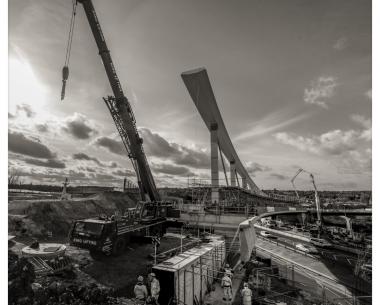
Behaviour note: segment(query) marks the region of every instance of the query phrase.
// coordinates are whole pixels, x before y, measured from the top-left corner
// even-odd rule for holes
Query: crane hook
[[[70,24],[69,34],[67,44],[66,53],[65,64],[62,70],[62,83],[61,96],[61,100],[63,100],[65,96],[66,83],[69,75],[69,67],[68,69],[69,63],[72,43],[74,30],[75,21],[76,13],[77,1],[73,0],[72,5],[72,12]]]
[[[61,96],[61,100],[63,100],[65,96],[66,81],[67,81],[69,74],[69,70],[68,66],[64,66],[62,70],[62,85]]]

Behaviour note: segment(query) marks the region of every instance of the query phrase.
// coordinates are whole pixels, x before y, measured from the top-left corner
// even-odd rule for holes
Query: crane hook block
[[[66,81],[68,78],[69,74],[69,70],[68,66],[64,66],[62,70],[62,79]]]
[[[61,96],[61,100],[63,100],[65,96],[66,81],[67,81],[69,74],[69,70],[68,66],[64,66],[62,70],[62,85]]]

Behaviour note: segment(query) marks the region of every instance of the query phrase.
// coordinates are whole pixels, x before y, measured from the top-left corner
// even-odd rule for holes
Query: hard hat
[[[248,287],[249,286],[248,283],[244,283],[244,287]]]
[[[138,276],[137,280],[140,282],[143,282],[143,276]]]
[[[151,276],[154,277],[156,276],[155,273],[150,273]]]
[[[226,268],[230,268],[229,264],[226,264],[225,266]]]

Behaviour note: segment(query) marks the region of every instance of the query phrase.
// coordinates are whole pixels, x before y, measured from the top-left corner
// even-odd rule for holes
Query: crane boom
[[[146,194],[151,201],[159,201],[160,197],[143,149],[142,143],[142,139],[139,135],[136,124],[133,112],[129,102],[123,91],[118,77],[108,48],[94,7],[91,0],[77,0],[82,4],[95,40],[111,87],[115,97],[108,97],[105,101],[122,139],[129,156],[136,172],[141,195],[143,200],[147,199]]]
[[[314,177],[312,173],[309,173],[311,179],[315,192],[315,200],[317,216],[318,224],[319,228],[321,226],[322,222],[320,208],[320,201],[318,191],[315,182]]]
[[[315,201],[317,216],[317,224],[320,229],[322,224],[322,223],[320,207],[320,200],[317,187],[314,179],[314,175],[311,173],[301,168],[300,168],[295,175],[291,180],[291,182],[297,195],[298,200],[299,198],[298,193],[295,187],[294,181],[298,175],[302,172],[304,172],[310,175],[311,181],[313,185],[315,194]]]
[[[299,169],[295,175],[291,180],[291,182],[293,186],[295,192],[298,200],[300,199],[299,196],[299,195],[295,186],[294,181],[299,174],[303,171],[303,169]]]

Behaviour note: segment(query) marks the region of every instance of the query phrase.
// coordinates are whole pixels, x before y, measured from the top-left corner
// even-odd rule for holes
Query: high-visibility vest
[[[247,287],[243,289],[241,293],[242,294],[243,302],[250,302],[252,299],[252,290]]]
[[[232,286],[232,282],[230,278],[231,277],[225,276],[222,279],[222,287],[230,287]]]

